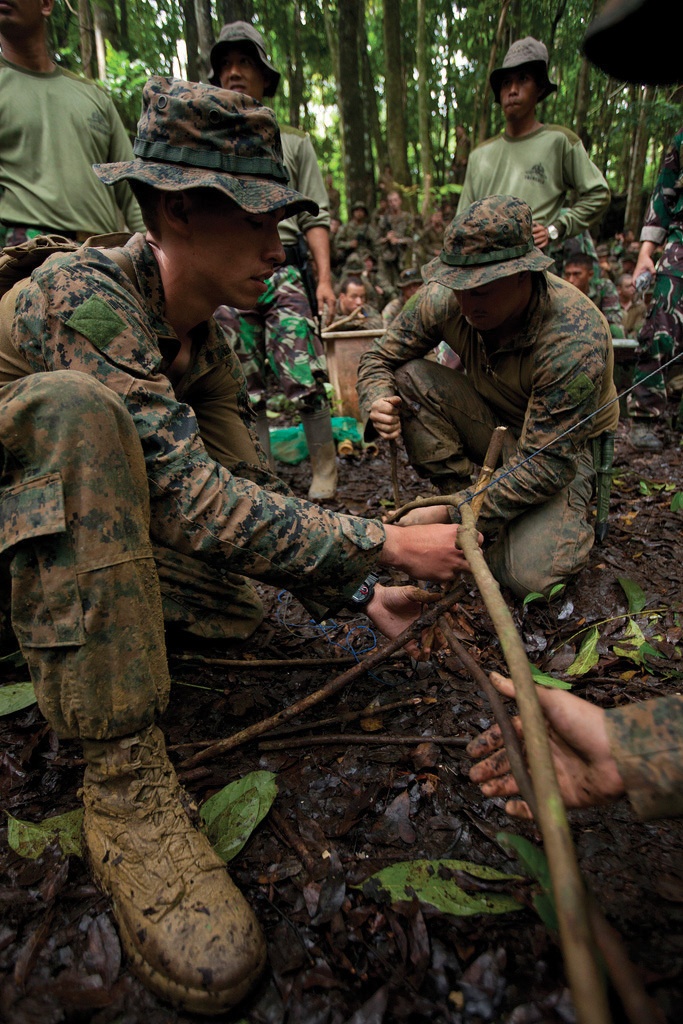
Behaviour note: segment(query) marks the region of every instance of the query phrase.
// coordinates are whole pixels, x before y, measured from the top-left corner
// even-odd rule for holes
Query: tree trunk
[[[426,21],[426,0],[417,0],[417,34],[416,57],[418,76],[418,130],[420,145],[420,160],[424,193],[424,207],[429,209],[432,175],[432,162],[430,128],[429,66],[427,56]]]
[[[576,96],[576,111],[574,123],[574,130],[580,137],[586,121],[590,98],[590,66],[588,60],[584,57],[581,61],[577,85]]]
[[[625,227],[630,229],[637,233],[640,227],[642,204],[642,191],[649,132],[647,123],[649,110],[655,94],[655,87],[647,86],[641,92],[637,127],[634,140],[630,170],[625,217]]]
[[[120,45],[116,12],[113,0],[94,0],[93,7],[93,14],[95,33],[95,43],[97,63],[97,77],[102,81],[106,80],[107,75],[106,62],[106,42],[109,41],[112,46],[118,50]]]
[[[119,31],[120,49],[126,52],[132,59],[134,56],[131,52],[131,43],[129,33],[128,4],[128,0],[119,0]]]
[[[210,51],[214,42],[213,35],[213,26],[211,14],[211,0],[194,0],[195,12],[199,47],[198,74],[198,80],[207,83],[211,72],[210,57]]]
[[[221,0],[217,5],[217,11],[221,21],[221,25],[240,20],[251,23],[254,16],[254,5],[252,0]]]
[[[200,76],[199,47],[198,30],[194,0],[182,0],[182,8],[184,27],[184,38],[186,46],[187,63],[186,70],[187,81],[198,81]]]
[[[83,74],[88,78],[93,78],[94,30],[90,0],[79,0],[78,7],[79,30],[80,42],[81,61]]]
[[[291,43],[289,48],[288,67],[289,97],[289,122],[294,127],[301,127],[301,110],[303,103],[303,92],[304,86],[301,35],[301,11],[299,1],[295,0],[293,4]]]
[[[482,142],[486,139],[488,132],[489,117],[492,100],[492,93],[488,86],[490,75],[496,65],[497,54],[503,37],[506,19],[511,0],[503,0],[494,41],[490,53],[484,88],[484,97],[482,101],[477,134],[477,142]]]
[[[405,88],[404,73],[401,49],[402,39],[400,11],[400,0],[385,0],[383,16],[383,35],[384,43],[387,146],[389,161],[395,182],[406,185],[410,185],[410,175],[407,158],[405,110]]]
[[[377,96],[375,85],[376,77],[373,72],[367,38],[364,15],[360,27],[360,53],[363,89],[371,137],[374,143],[376,160],[373,165],[371,148],[367,153],[368,160],[366,190],[365,200],[368,204],[369,209],[374,207],[375,197],[375,166],[383,167],[388,161],[388,154],[385,139],[381,129]]]
[[[368,131],[364,115],[366,106],[364,102],[360,84],[359,40],[360,32],[360,21],[364,11],[363,0],[346,0],[338,9],[338,23],[340,83],[341,103],[340,107],[344,128],[344,168],[347,205],[349,211],[356,200],[366,202],[366,155],[369,144]]]

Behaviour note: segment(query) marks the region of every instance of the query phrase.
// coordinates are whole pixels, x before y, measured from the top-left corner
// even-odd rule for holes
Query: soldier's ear
[[[160,210],[170,225],[177,230],[184,234],[189,224],[189,216],[192,206],[190,198],[186,191],[173,192],[161,191]]]

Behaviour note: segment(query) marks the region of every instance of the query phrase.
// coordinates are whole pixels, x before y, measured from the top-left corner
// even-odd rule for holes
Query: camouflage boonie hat
[[[351,208],[352,213],[358,209],[363,209],[368,216],[369,214],[369,210],[367,204],[361,200],[357,200],[359,201],[354,202]]]
[[[198,83],[189,83],[178,79],[153,76],[144,86],[142,111],[133,148],[135,157],[132,161],[93,165],[96,174],[105,184],[112,185],[123,180],[138,180],[165,191],[177,191],[201,187],[215,189],[228,196],[248,213],[261,214],[283,209],[287,217],[303,211],[317,214],[319,205],[287,186],[288,176],[283,160],[279,129],[273,111],[247,96]]]
[[[422,276],[420,270],[416,267],[409,267],[400,272],[398,283],[398,287],[402,289],[415,284],[422,285]]]
[[[507,72],[511,70],[526,67],[533,73],[541,90],[539,101],[545,98],[557,90],[557,85],[551,82],[548,75],[548,52],[545,44],[529,36],[513,43],[507,51],[501,68],[493,69],[489,79],[497,103],[500,103],[500,91],[502,82]]]
[[[210,54],[210,61],[212,68],[212,73],[209,79],[210,83],[216,86],[220,86],[220,71],[223,55],[232,46],[246,43],[253,49],[261,65],[265,80],[264,97],[270,97],[274,96],[278,88],[281,76],[273,66],[267,54],[263,37],[259,31],[252,25],[242,20],[224,24],[220,32],[218,41],[213,45]]]
[[[424,282],[436,281],[455,290],[471,289],[525,270],[534,271],[547,270],[553,263],[553,259],[544,255],[542,251],[534,246],[532,231],[532,214],[528,205],[514,196],[490,196],[474,202],[461,214],[455,217],[447,229],[441,254],[421,268]]]

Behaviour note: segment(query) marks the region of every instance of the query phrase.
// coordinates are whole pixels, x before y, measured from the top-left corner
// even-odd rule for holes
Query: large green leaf
[[[235,857],[245,845],[254,830],[268,812],[277,795],[276,776],[269,771],[255,771],[225,787],[206,801],[200,808],[200,814],[204,822],[206,833],[216,852],[226,862]]]
[[[479,879],[491,881],[520,881],[520,876],[508,875],[492,868],[460,860],[417,860],[396,863],[375,873],[358,886],[367,897],[393,902],[409,900],[415,897],[445,913],[457,916],[469,916],[477,914],[500,914],[518,910],[523,907],[517,900],[505,894],[493,892],[467,892],[448,876],[449,872],[460,871]]]
[[[37,702],[32,682],[22,682],[5,685],[0,687],[0,716],[5,716],[21,710]]]
[[[82,846],[81,833],[83,817],[83,808],[47,818],[38,824],[17,819],[8,813],[8,844],[19,855],[28,859],[36,859],[42,854],[47,846],[57,840],[64,856],[74,855],[82,857]]]
[[[565,671],[566,674],[573,675],[583,675],[599,662],[599,657],[597,647],[599,636],[599,632],[597,626],[593,626],[589,631],[583,643],[575,660]]]
[[[618,581],[625,593],[628,603],[628,609],[631,614],[640,612],[645,606],[647,602],[647,598],[643,590],[633,581],[625,577],[618,577]]]

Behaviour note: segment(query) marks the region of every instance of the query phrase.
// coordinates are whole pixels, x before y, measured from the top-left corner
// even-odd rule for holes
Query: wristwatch
[[[357,609],[365,607],[373,598],[375,591],[375,586],[379,579],[379,574],[371,571],[366,578],[350,598],[348,607],[352,609]]]
[[[547,226],[547,231],[550,241],[557,241],[559,238],[559,231],[557,227],[553,224]]]

